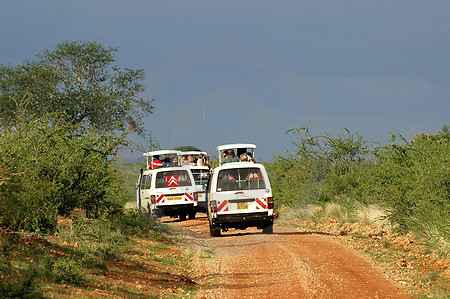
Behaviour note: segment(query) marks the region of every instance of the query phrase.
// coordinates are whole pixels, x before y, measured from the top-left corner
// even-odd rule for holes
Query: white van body
[[[215,168],[208,185],[207,202],[208,208],[207,208],[210,227],[210,234],[213,236],[220,236],[222,230],[226,232],[229,228],[244,229],[251,227],[256,227],[263,230],[263,233],[273,233],[273,201],[271,185],[266,170],[262,164],[250,162],[232,162]]]
[[[190,219],[194,219],[198,208],[198,196],[197,189],[194,178],[189,168],[178,166],[171,166],[169,167],[160,167],[146,170],[142,170],[137,185],[137,208],[140,209],[150,211],[152,215],[159,217],[165,216],[178,217],[184,221],[188,215]]]
[[[194,177],[195,183],[197,188],[198,196],[198,212],[206,212],[206,187],[209,180],[210,174],[210,166],[201,166],[185,164],[183,167],[188,167],[191,171]],[[179,153],[179,161],[182,161],[181,157],[193,156],[194,158],[198,158],[201,154],[208,158],[207,152],[201,151],[185,151]]]
[[[198,195],[198,211],[206,213],[206,209],[207,205],[206,200],[206,190],[210,175],[210,168],[207,166],[183,166],[190,169],[194,178]]]

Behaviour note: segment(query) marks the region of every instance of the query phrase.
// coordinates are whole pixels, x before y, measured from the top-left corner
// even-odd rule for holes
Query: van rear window
[[[217,191],[228,191],[241,190],[262,189],[266,188],[263,176],[259,168],[237,168],[235,169],[229,169],[221,170],[218,175]]]
[[[189,174],[186,170],[177,170],[175,171],[168,171],[158,172],[156,176],[156,182],[155,187],[158,188],[179,187],[188,186],[192,186],[192,185]]]
[[[203,169],[191,169],[196,185],[200,185],[207,184],[207,183],[209,179],[209,170]]]

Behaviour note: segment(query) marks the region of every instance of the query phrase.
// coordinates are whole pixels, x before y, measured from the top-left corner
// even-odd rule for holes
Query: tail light
[[[195,192],[194,191],[193,196],[194,201],[197,201],[198,199],[198,194],[199,193]]]
[[[151,195],[151,202],[152,204],[156,204],[156,195]]]
[[[268,197],[267,199],[268,205],[268,209],[273,209],[274,207],[274,202],[273,197]]]
[[[210,209],[212,213],[217,213],[217,206],[216,201],[210,201]]]

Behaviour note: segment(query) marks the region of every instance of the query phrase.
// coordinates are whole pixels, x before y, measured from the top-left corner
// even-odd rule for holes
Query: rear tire
[[[269,224],[268,226],[264,227],[262,233],[265,234],[273,234],[273,223]]]
[[[184,214],[180,214],[179,217],[180,221],[185,221],[186,219],[186,215],[187,217],[186,213],[182,213]]]
[[[194,220],[196,216],[196,212],[190,212],[188,215],[190,220]]]
[[[221,230],[220,228],[216,226],[210,225],[210,235],[213,237],[220,237],[221,235]]]

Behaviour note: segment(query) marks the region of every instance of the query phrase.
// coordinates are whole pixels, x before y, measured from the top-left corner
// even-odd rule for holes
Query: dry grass
[[[436,229],[437,228],[429,227],[426,231],[428,242],[433,244],[434,249],[435,248],[439,255],[443,256],[445,258],[450,258],[450,243],[447,238],[446,238]]]
[[[377,205],[372,204],[370,205],[361,205],[358,207],[350,210],[350,209],[338,203],[332,202],[334,203],[328,203],[323,206],[315,205],[311,204],[300,208],[299,207],[293,208],[283,206],[279,208],[279,212],[285,220],[291,220],[296,219],[304,221],[321,222],[326,222],[333,218],[333,222],[348,223],[358,223],[362,225],[373,225],[377,227],[381,227],[389,232],[392,227],[386,217],[386,210]]]
[[[378,226],[389,227],[390,225],[386,217],[386,210],[374,204],[366,206],[361,206],[354,211],[353,215],[355,222],[359,223],[363,225],[374,225]]]

